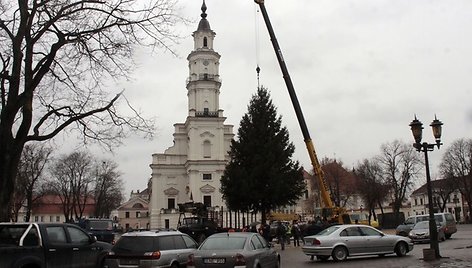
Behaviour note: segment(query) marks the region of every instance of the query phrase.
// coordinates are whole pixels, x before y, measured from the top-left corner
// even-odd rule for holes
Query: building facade
[[[220,189],[220,180],[229,159],[228,153],[233,135],[233,125],[227,125],[219,101],[221,82],[219,74],[220,55],[214,50],[215,33],[211,28],[207,18],[205,1],[203,2],[201,18],[197,30],[193,32],[194,48],[187,57],[189,73],[186,83],[188,102],[188,115],[185,122],[174,124],[174,144],[162,153],[153,154],[151,167],[152,171],[152,184],[150,208],[150,228],[176,228],[179,216],[178,204],[192,201],[201,202],[216,210],[223,209],[224,203]]]
[[[149,192],[149,187],[142,191],[131,192],[129,200],[122,204],[114,211],[113,216],[114,221],[118,224],[116,228],[122,231],[149,229],[150,227],[149,202],[150,197]]]
[[[465,222],[469,215],[466,201],[463,197],[458,189],[456,189],[453,183],[450,179],[440,179],[431,181],[431,185],[433,196],[432,195],[433,205],[433,209],[435,213],[444,212],[448,212],[454,215],[456,222]],[[427,185],[424,184],[413,192],[410,197],[412,215],[420,215],[429,214],[429,207],[427,189]]]

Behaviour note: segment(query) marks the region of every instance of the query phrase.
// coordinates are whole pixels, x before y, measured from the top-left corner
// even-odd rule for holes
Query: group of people
[[[279,221],[277,223],[276,235],[278,242],[281,246],[281,250],[285,250],[285,244],[290,244],[290,237],[293,237],[294,245],[296,247],[300,246],[300,239],[304,243],[303,237],[300,225],[299,226],[298,221],[294,220],[291,224],[285,224]]]

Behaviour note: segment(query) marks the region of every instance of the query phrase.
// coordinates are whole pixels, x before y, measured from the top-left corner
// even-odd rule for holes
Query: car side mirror
[[[97,242],[97,240],[96,236],[91,235],[89,240],[90,242],[90,244]]]

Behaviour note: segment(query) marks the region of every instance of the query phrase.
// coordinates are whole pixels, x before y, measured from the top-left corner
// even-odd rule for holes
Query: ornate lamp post
[[[415,114],[414,120],[410,124],[411,130],[415,140],[414,146],[418,152],[424,152],[425,160],[427,187],[428,196],[429,218],[430,244],[430,249],[434,250],[434,254],[436,259],[440,258],[439,245],[438,240],[437,227],[436,222],[434,216],[434,207],[432,195],[432,190],[430,174],[429,165],[428,155],[428,151],[433,151],[436,145],[439,149],[442,144],[440,141],[443,123],[439,121],[436,117],[430,125],[433,131],[433,135],[435,139],[435,143],[431,144],[425,142],[421,142],[422,138],[422,134],[423,124],[417,119]]]

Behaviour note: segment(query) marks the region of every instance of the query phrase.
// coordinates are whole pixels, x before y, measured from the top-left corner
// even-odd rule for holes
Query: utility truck
[[[178,204],[180,213],[177,228],[180,232],[188,234],[190,236],[200,244],[209,236],[213,234],[218,232],[222,232],[223,230],[218,224],[217,219],[213,217],[212,213],[208,210],[208,206],[202,203],[198,202],[188,202],[186,203]]]

